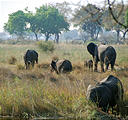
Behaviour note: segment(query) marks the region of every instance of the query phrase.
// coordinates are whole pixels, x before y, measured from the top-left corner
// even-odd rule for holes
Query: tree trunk
[[[59,41],[59,34],[58,33],[56,34],[55,35],[56,42],[58,45]]]
[[[128,31],[128,28],[123,34],[123,39],[125,42],[125,36]]]
[[[98,30],[98,32],[96,34],[95,40],[97,40],[100,30]]]
[[[117,32],[117,43],[121,42],[119,40],[120,30],[115,31]]]
[[[94,34],[92,33],[91,32],[91,37],[94,42],[95,38],[94,40]]]
[[[48,32],[47,34],[46,32],[45,37],[46,37],[45,41],[48,41],[49,37],[50,37]]]
[[[38,41],[38,37],[37,33],[34,32],[36,39],[36,41]]]

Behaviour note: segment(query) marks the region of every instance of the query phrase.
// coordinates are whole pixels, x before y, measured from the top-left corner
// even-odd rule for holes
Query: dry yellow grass
[[[39,48],[35,45],[0,45],[0,66],[1,64],[0,71],[0,115],[9,115],[21,117],[26,118],[34,116],[38,117],[39,116],[47,117],[52,116],[56,116],[71,117],[75,119],[85,119],[85,118],[89,119],[94,117],[96,107],[91,104],[89,106],[86,100],[86,89],[89,84],[96,84],[96,81],[99,81],[111,74],[119,78],[123,83],[124,88],[125,92],[124,102],[125,108],[123,105],[122,109],[121,114],[128,117],[128,111],[126,106],[128,106],[128,88],[127,84],[128,80],[128,56],[126,51],[128,51],[128,46],[115,46],[118,54],[115,69],[116,67],[116,71],[111,72],[109,69],[106,73],[101,73],[99,68],[99,72],[90,72],[86,67],[85,69],[83,63],[85,59],[91,58],[86,49],[86,45],[75,45],[61,44],[56,46],[56,48],[53,54],[49,53],[42,53]],[[72,62],[73,66],[73,71],[69,74],[62,74],[58,75],[50,72],[49,67],[51,61],[54,56],[61,58],[59,59],[64,58],[68,59]],[[35,65],[34,69],[29,70],[21,69],[17,66],[24,66],[23,56],[26,50],[27,49],[35,49],[39,54],[39,64]],[[15,56],[17,60],[17,65],[12,65],[8,64],[7,59],[11,57],[11,56]]]

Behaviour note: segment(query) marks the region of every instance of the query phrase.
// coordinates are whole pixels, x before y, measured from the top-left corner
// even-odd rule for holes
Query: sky
[[[27,6],[28,8],[28,10],[33,11],[35,10],[35,7],[39,7],[44,4],[53,3],[61,3],[65,1],[70,2],[76,4],[81,1],[79,0],[0,0],[0,32],[4,32],[3,31],[4,22],[5,24],[8,20],[8,15],[12,13],[17,11],[18,10],[24,10]],[[104,0],[81,0],[82,4],[90,3],[94,3],[99,4],[103,3]]]

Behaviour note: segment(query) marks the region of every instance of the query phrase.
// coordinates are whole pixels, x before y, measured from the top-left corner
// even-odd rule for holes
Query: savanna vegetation
[[[50,52],[45,52],[39,47],[37,43],[22,45],[0,44],[0,91],[0,115],[7,116],[7,115],[25,119],[38,117],[60,119],[58,118],[65,119],[77,119],[82,120],[89,119],[87,120],[94,119],[101,120],[103,119],[108,120],[113,119],[117,120],[118,119],[127,119],[128,113],[128,88],[127,84],[128,80],[128,54],[127,56],[128,46],[126,45],[118,45],[114,46],[117,52],[117,57],[115,69],[112,73],[110,70],[104,73],[100,73],[100,66],[99,68],[99,72],[89,72],[88,68],[84,68],[84,60],[91,58],[86,48],[86,44],[82,45],[62,44],[58,45],[54,44],[54,51]],[[96,81],[99,81],[106,77],[111,74],[117,77],[122,81],[124,89],[124,100],[122,104],[120,104],[121,109],[120,114],[115,116],[111,113],[111,109],[109,110],[109,114],[103,112],[94,105],[90,103],[86,100],[86,91],[87,87],[90,83],[92,84],[96,84]],[[69,59],[72,63],[73,67],[73,71],[70,73],[57,75],[56,73],[50,73],[50,61],[55,57]],[[35,65],[34,69],[26,70],[24,64],[23,58],[24,54],[28,48],[36,50],[39,54],[39,64]]]
[[[127,35],[128,29],[128,5],[122,2],[114,1],[107,0],[102,6],[98,6],[94,4],[80,5],[82,4],[74,4],[74,5],[67,2],[53,4],[43,5],[37,8],[35,8],[35,12],[29,11],[27,7],[23,10],[18,10],[14,12],[9,14],[9,18],[4,26],[4,30],[12,36],[8,40],[4,41],[0,40],[0,116],[8,116],[13,118],[28,119],[35,118],[50,119],[95,120],[123,120],[128,119],[128,55]],[[120,79],[123,85],[124,89],[124,98],[122,103],[120,103],[120,111],[118,115],[116,110],[117,106],[115,106],[114,114],[112,114],[111,108],[108,113],[104,113],[101,109],[97,107],[86,99],[86,91],[89,84],[95,84],[99,81],[111,74],[115,76]],[[117,53],[117,57],[114,71],[100,72],[100,67],[98,67],[98,72],[93,72],[84,67],[84,61],[88,59],[92,59],[86,48],[87,44],[91,41],[97,43],[102,42],[106,44],[111,44],[116,49]],[[71,60],[73,67],[73,71],[69,73],[62,74],[58,74],[50,71],[50,64],[53,58],[66,59]],[[59,40],[61,33],[68,31],[71,25],[79,28],[78,31],[82,35],[78,39],[83,40],[82,44],[71,44],[71,42],[64,43],[64,41]],[[25,53],[28,49],[32,49],[37,51],[39,55],[39,63],[32,68],[28,70],[25,69],[23,57]],[[106,36],[105,35],[108,30],[113,35],[114,32],[117,36]],[[71,32],[67,39],[70,39],[73,33]],[[76,7],[74,10],[70,7],[72,5]],[[54,42],[58,43],[61,41],[59,45]],[[52,36],[54,39],[49,38]]]

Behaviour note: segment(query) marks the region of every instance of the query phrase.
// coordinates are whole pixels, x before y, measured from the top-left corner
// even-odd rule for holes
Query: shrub
[[[49,41],[45,42],[47,41],[39,41],[37,44],[42,51],[45,52],[49,52],[47,51],[52,52],[56,49],[55,48],[53,42]]]
[[[14,56],[11,56],[11,57],[8,61],[9,64],[16,64],[17,60]]]

